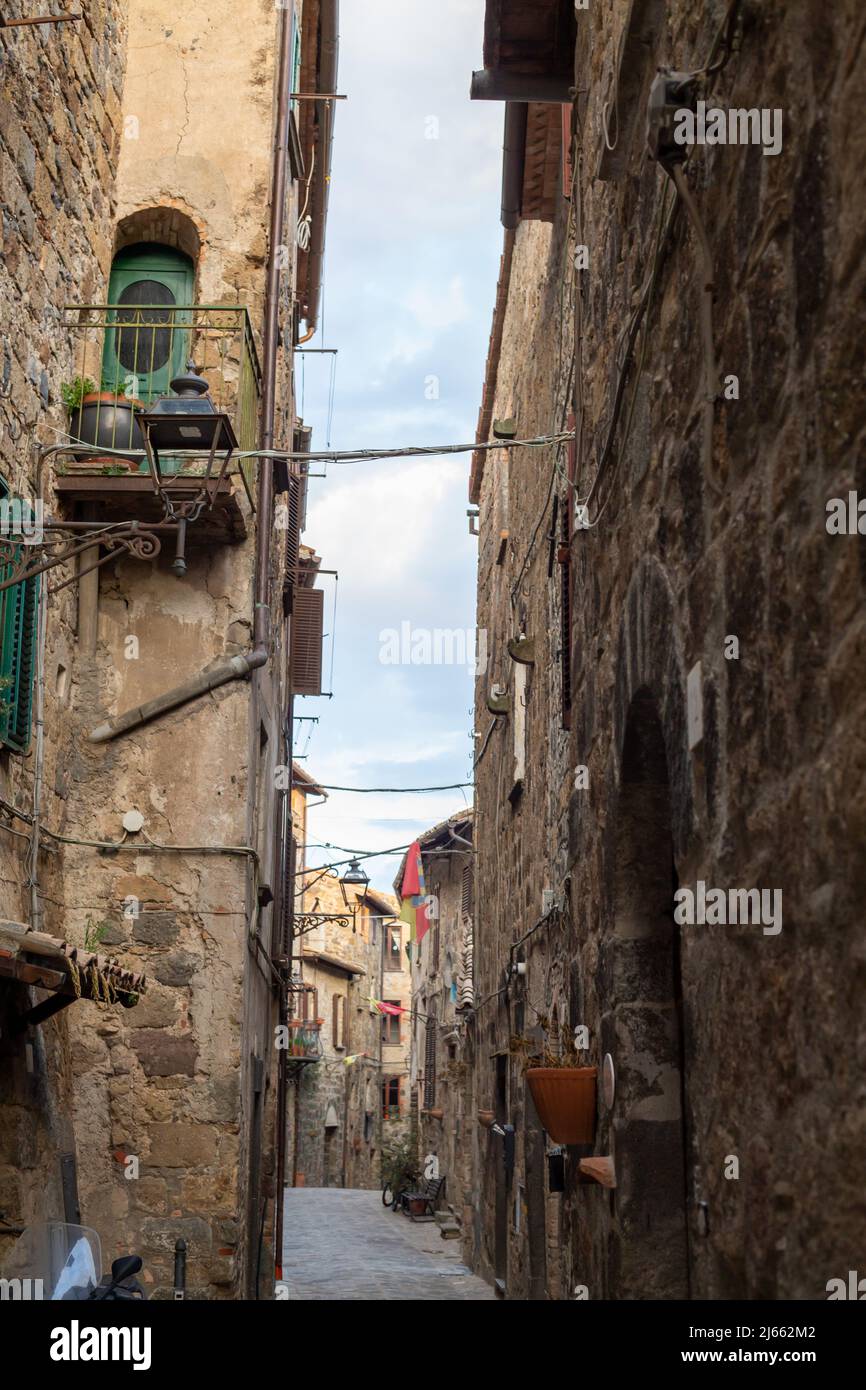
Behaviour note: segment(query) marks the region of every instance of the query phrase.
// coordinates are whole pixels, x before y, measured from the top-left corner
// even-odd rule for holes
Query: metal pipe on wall
[[[323,271],[325,237],[333,146],[334,108],[331,102],[327,102],[319,108],[322,124],[321,144],[322,152],[316,166],[312,224],[307,281],[307,311],[305,317],[308,331],[300,341],[308,341],[317,326]],[[320,12],[320,54],[317,87],[324,92],[336,91],[338,52],[339,0],[322,0]]]
[[[271,198],[263,348],[263,382],[260,429],[260,448],[273,449],[276,399],[276,380],[279,337],[279,290],[286,203],[294,9],[283,9],[280,13],[279,54],[277,73],[277,101],[271,186]],[[271,522],[274,500],[274,459],[261,459],[259,466],[257,493],[255,606],[253,627],[255,648],[268,652],[270,647]],[[286,1080],[284,1050],[277,1055],[278,1078],[276,1106],[276,1164],[274,1206],[274,1237],[273,1254],[276,1278],[282,1278],[283,1210],[286,1148]],[[286,1023],[286,982],[283,978],[280,985],[278,1005],[279,1023]],[[287,753],[291,764],[291,725],[290,721]],[[292,702],[289,694],[289,722],[292,718]]]

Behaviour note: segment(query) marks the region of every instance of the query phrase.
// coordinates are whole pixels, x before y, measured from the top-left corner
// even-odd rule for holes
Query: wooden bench
[[[444,1192],[445,1186],[445,1177],[434,1178],[429,1179],[416,1191],[405,1192],[402,1196],[402,1208],[404,1212],[412,1220],[416,1222],[428,1222],[434,1219],[435,1212]],[[421,1210],[414,1213],[410,1208],[413,1203],[423,1203]]]

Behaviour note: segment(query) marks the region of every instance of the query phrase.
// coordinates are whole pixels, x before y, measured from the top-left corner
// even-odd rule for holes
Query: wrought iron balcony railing
[[[138,417],[160,397],[171,395],[170,383],[193,360],[200,375],[206,379],[215,409],[229,416],[241,451],[256,449],[261,373],[248,312],[243,305],[104,304],[65,307],[63,324],[75,338],[75,377],[68,385],[70,452],[82,468],[98,458],[103,469],[113,463],[117,471],[147,471],[145,443]],[[201,471],[202,464],[191,450],[168,462],[162,471],[188,475]],[[253,461],[240,461],[246,487],[251,491]]]

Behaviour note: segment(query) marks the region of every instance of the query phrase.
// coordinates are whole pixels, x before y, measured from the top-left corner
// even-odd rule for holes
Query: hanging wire
[[[332,692],[334,688],[334,683],[333,679],[334,675],[335,647],[337,606],[338,580],[339,576],[335,574],[334,579],[334,594],[332,618],[331,631],[331,649],[329,679],[329,688]]]

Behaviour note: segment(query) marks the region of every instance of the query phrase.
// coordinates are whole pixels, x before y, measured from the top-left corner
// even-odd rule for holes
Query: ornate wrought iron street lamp
[[[370,881],[369,877],[361,867],[357,859],[352,859],[345,873],[339,879],[342,894],[347,910],[341,913],[327,913],[313,912],[296,914],[294,920],[294,936],[301,935],[313,930],[327,922],[332,922],[344,927],[351,925],[354,934],[357,930],[357,914],[358,906],[365,893]],[[346,891],[347,887],[360,890],[350,899]]]

